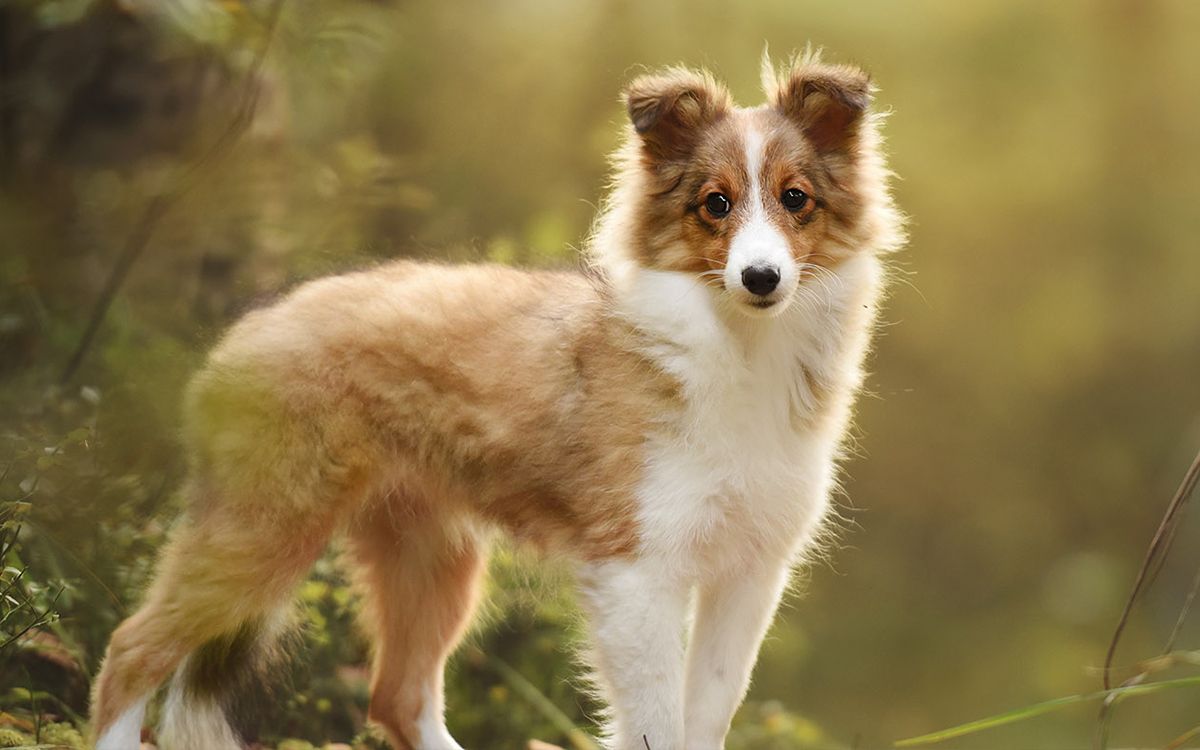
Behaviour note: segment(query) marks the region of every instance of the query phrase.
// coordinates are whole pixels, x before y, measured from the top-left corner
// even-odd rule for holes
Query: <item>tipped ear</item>
[[[669,161],[686,158],[694,147],[698,133],[702,128],[726,114],[732,106],[728,91],[707,74],[680,68],[673,68],[663,72],[638,77],[626,88],[624,99],[630,119],[648,154],[653,158]]]
[[[790,69],[774,81],[774,91],[767,91],[775,107],[798,124],[813,145],[822,153],[846,150],[854,143],[861,122],[871,102],[871,86],[869,74],[856,67],[847,65],[832,65],[802,59],[792,64]]]

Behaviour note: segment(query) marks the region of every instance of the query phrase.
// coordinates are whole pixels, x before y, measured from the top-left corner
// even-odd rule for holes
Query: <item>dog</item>
[[[804,54],[776,69],[764,60],[765,105],[736,107],[727,89],[707,73],[674,67],[638,77],[625,89],[626,139],[614,157],[615,179],[593,227],[579,271],[527,271],[491,265],[441,265],[405,261],[305,283],[276,305],[249,313],[226,334],[186,392],[184,434],[190,462],[186,515],[172,532],[142,606],[114,632],[93,693],[92,719],[100,750],[135,750],[148,698],[170,678],[159,738],[166,750],[230,750],[240,745],[222,710],[236,675],[266,658],[285,624],[290,594],[333,537],[341,539],[375,649],[369,716],[404,750],[461,750],[443,723],[443,668],[474,613],[493,530],[571,562],[589,629],[588,667],[608,707],[602,741],[611,750],[719,750],[748,685],[756,655],[794,567],[823,546],[837,472],[886,277],[884,257],[903,243],[902,217],[892,201],[870,78],[862,70]]]

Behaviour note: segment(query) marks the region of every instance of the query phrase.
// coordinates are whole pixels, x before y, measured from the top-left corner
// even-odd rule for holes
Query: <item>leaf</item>
[[[1127,698],[1157,692],[1168,689],[1200,686],[1200,676],[1191,677],[1143,684],[1086,694],[1068,696],[1039,703],[916,737],[895,741],[894,747],[913,747],[931,744],[1001,726],[1019,722],[1072,705],[1092,702],[1111,697]]]

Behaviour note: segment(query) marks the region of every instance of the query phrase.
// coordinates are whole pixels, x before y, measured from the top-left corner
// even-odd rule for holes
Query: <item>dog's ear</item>
[[[764,84],[773,105],[782,113],[798,124],[818,152],[825,153],[848,150],[855,143],[860,125],[871,102],[871,84],[869,75],[859,68],[848,65],[834,65],[818,62],[809,57],[795,61],[778,77],[764,74]]]
[[[730,110],[732,103],[728,91],[708,74],[680,68],[673,68],[662,72],[638,77],[625,89],[624,98],[629,117],[648,155],[657,160],[675,161],[687,158],[694,148],[698,134],[704,126],[719,119]]]

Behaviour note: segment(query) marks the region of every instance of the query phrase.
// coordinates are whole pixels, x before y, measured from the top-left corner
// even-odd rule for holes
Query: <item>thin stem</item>
[[[1128,597],[1109,644],[1104,664],[1102,676],[1104,689],[1108,690],[1111,686],[1111,669],[1120,639],[1126,627],[1133,608],[1146,585],[1149,572],[1160,555],[1165,554],[1169,546],[1167,542],[1173,535],[1173,530],[1178,521],[1182,509],[1200,479],[1200,452],[1198,452],[1183,480],[1169,504],[1160,524],[1151,541],[1131,592]]]

